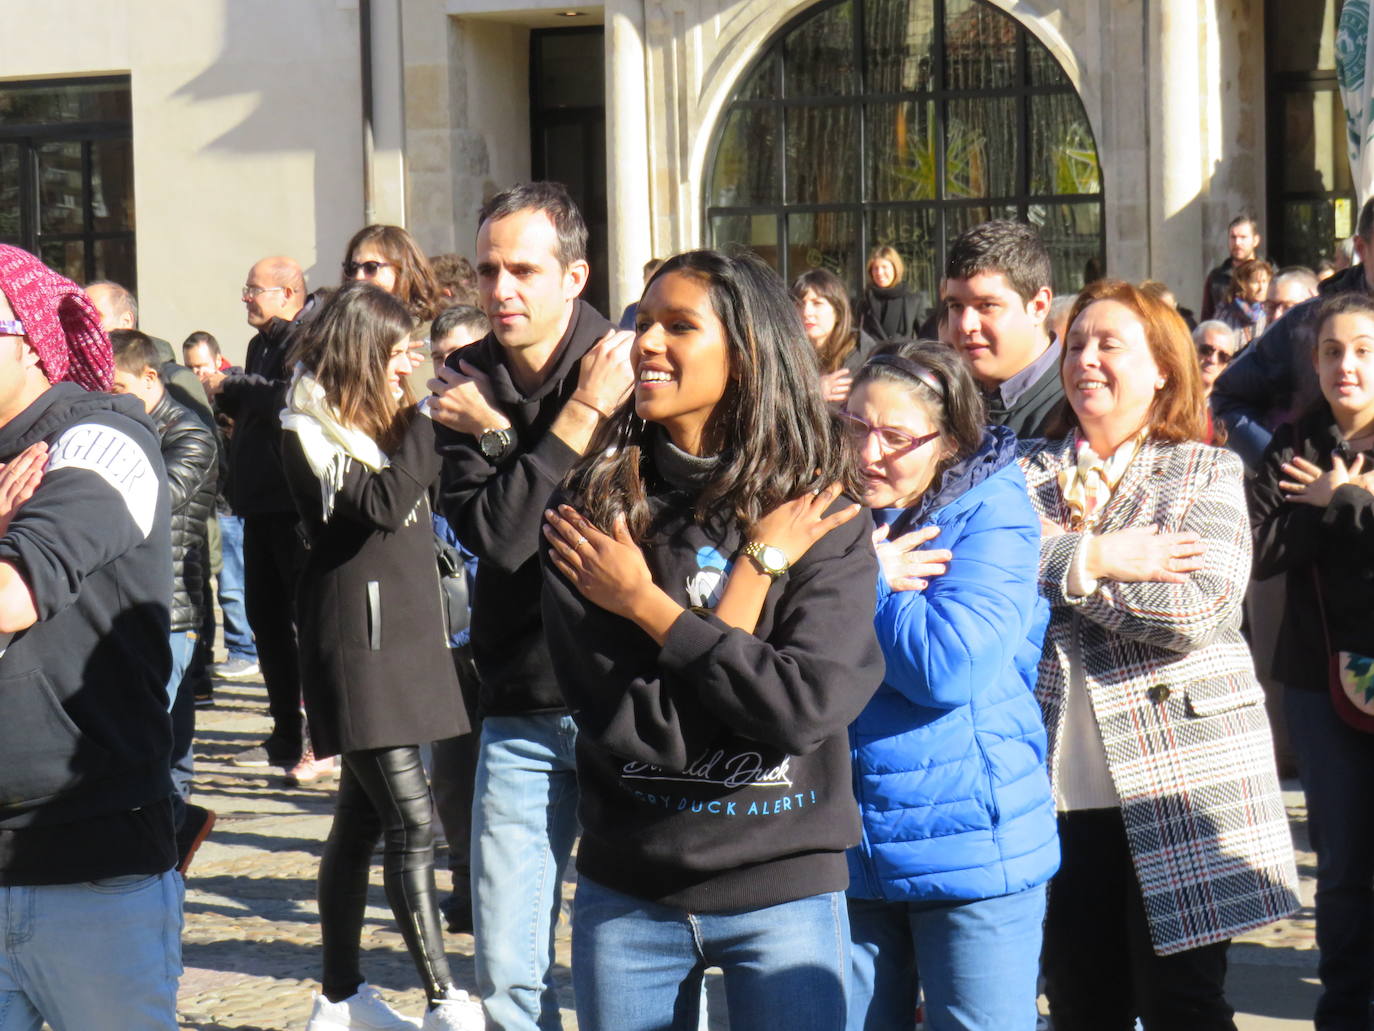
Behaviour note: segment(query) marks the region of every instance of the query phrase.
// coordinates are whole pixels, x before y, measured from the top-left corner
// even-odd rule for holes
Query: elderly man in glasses
[[[296,332],[314,309],[300,264],[286,256],[264,258],[251,267],[241,293],[249,325],[258,331],[249,344],[242,375],[210,374],[205,381],[216,396],[217,409],[234,422],[229,444],[228,504],[243,521],[243,552],[246,613],[256,641],[261,674],[266,685],[273,728],[266,741],[234,758],[238,766],[279,767],[301,782],[312,780],[328,771],[325,764],[315,764],[304,744],[291,571],[298,566],[300,543],[295,532],[296,514],[274,443],[281,433],[279,417],[291,373],[286,361]]]

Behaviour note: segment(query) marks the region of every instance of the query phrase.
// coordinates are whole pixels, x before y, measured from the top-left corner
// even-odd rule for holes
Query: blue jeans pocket
[[[118,876],[100,879],[86,883],[86,887],[95,893],[113,895],[132,894],[159,881],[161,874],[135,874]]]

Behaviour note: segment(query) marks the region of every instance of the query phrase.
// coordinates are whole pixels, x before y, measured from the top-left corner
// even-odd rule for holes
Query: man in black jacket
[[[313,300],[306,294],[304,275],[298,263],[287,257],[268,257],[251,266],[242,294],[248,323],[258,331],[249,344],[242,375],[211,374],[205,378],[219,412],[234,421],[229,450],[229,505],[242,520],[246,615],[256,641],[261,672],[266,687],[273,729],[262,745],[243,752],[233,761],[240,766],[277,766],[291,771],[300,780],[315,779],[313,757],[304,755],[304,732],[294,607],[295,577],[302,564],[301,544],[296,528],[298,518],[281,463],[279,418],[291,373],[286,361],[294,335],[313,310]]]
[[[167,487],[154,429],[136,401],[109,395],[111,354],[96,312],[80,289],[17,248],[0,246],[0,542],[0,898],[0,1022],[9,1027],[99,1028],[103,1031],[175,1031],[182,885],[175,867],[169,764],[172,737],[165,688],[170,670],[168,610],[172,580]]]
[[[972,226],[955,240],[948,254],[941,300],[949,337],[968,363],[986,402],[989,422],[1010,427],[1021,439],[1043,436],[1065,405],[1060,373],[1061,344],[1046,328],[1052,302],[1050,255],[1035,227],[1000,219]]]
[[[1261,240],[1257,222],[1253,216],[1243,213],[1233,218],[1228,225],[1228,257],[1218,266],[1210,270],[1204,281],[1200,320],[1205,321],[1216,318],[1226,303],[1226,295],[1232,281],[1233,269],[1242,262],[1258,257]]]
[[[615,332],[606,319],[578,297],[587,281],[586,224],[564,187],[554,183],[530,183],[511,188],[486,203],[480,213],[475,262],[481,303],[494,329],[485,338],[453,354],[430,386],[437,394],[429,403],[444,464],[441,506],[460,540],[479,558],[471,627],[473,653],[482,680],[482,726],[473,812],[471,858],[478,986],[490,1024],[505,1031],[560,1028],[559,1006],[552,980],[553,936],[560,905],[560,879],[576,834],[575,728],[555,680],[543,633],[538,552],[543,507],[554,488],[587,450],[596,430],[627,395],[632,375],[628,359],[631,334]]]
[[[116,330],[110,334],[115,363],[113,393],[131,395],[139,400],[157,429],[169,489],[173,567],[171,625],[172,673],[167,686],[173,725],[172,779],[178,793],[174,797],[174,817],[178,832],[179,870],[184,874],[192,856],[214,824],[214,812],[188,802],[193,772],[194,700],[187,675],[203,617],[204,583],[209,574],[207,526],[218,483],[218,442],[215,435],[188,409],[173,398],[158,374],[162,362],[153,341],[138,330]]]
[[[1374,197],[1362,206],[1353,243],[1361,263],[1342,270],[1319,284],[1317,297],[1293,307],[1238,356],[1218,378],[1211,397],[1213,412],[1228,430],[1228,445],[1240,455],[1250,472],[1259,471],[1274,428],[1281,422],[1291,421],[1318,394],[1311,356],[1316,317],[1323,299],[1349,292],[1374,293]]]

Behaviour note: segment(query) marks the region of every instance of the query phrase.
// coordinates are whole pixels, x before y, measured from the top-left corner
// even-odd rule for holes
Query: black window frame
[[[1284,188],[1285,160],[1289,155],[1285,111],[1287,99],[1291,96],[1331,92],[1338,107],[1342,110],[1337,70],[1317,68],[1303,71],[1280,71],[1273,69],[1272,35],[1282,30],[1281,0],[1265,0],[1265,41],[1266,167],[1267,182],[1265,239],[1261,248],[1282,266],[1311,262],[1312,255],[1294,254],[1294,243],[1287,238],[1285,209],[1288,204],[1326,204],[1332,212],[1333,236],[1328,245],[1333,251],[1338,241],[1334,237],[1334,210],[1337,200],[1347,200],[1350,206],[1350,232],[1354,234],[1359,212],[1354,182],[1350,190],[1288,190]],[[1348,149],[1343,145],[1338,148],[1336,159],[1348,162]],[[1335,13],[1337,25],[1344,0],[1337,0]],[[1334,257],[1333,253],[1322,253],[1317,260]],[[1339,138],[1344,145],[1345,136],[1343,128]]]
[[[1099,188],[1096,193],[1048,194],[1031,192],[1029,105],[1032,97],[1071,95],[1081,106],[1083,101],[1057,58],[1045,48],[1063,74],[1063,84],[1032,85],[1027,51],[1033,36],[1012,14],[984,0],[971,1],[1015,26],[1015,61],[1012,85],[972,89],[950,89],[946,84],[946,0],[933,0],[930,89],[898,92],[865,92],[865,0],[852,0],[854,63],[852,90],[844,95],[787,97],[784,88],[786,56],[784,42],[795,29],[848,0],[825,0],[804,10],[778,29],[736,82],[734,92],[717,119],[701,182],[703,237],[715,244],[714,219],[728,216],[775,217],[779,271],[788,281],[803,269],[789,269],[791,246],[787,215],[834,213],[851,215],[857,228],[851,267],[862,270],[871,248],[885,241],[870,240],[869,215],[883,211],[934,211],[936,279],[940,276],[952,238],[947,213],[958,209],[1015,208],[1016,219],[1029,223],[1031,207],[1095,202],[1098,207],[1098,245],[1096,259],[1103,274],[1106,268],[1105,178],[1095,133],[1084,109],[1084,122],[1091,137],[1098,170]],[[858,131],[857,201],[824,203],[790,203],[785,196],[777,203],[750,205],[714,205],[709,202],[714,175],[730,114],[739,109],[772,107],[779,112],[775,154],[777,183],[787,183],[787,109],[853,106],[859,109]],[[976,98],[1011,98],[1015,101],[1017,124],[1016,190],[1011,194],[969,198],[941,198],[946,184],[948,103]],[[869,105],[896,102],[933,103],[936,140],[936,199],[919,200],[876,200],[871,197],[870,155],[865,145],[863,109]],[[739,95],[760,67],[774,59],[772,98],[746,99]]]
[[[13,244],[40,256],[45,243],[83,242],[83,284],[96,278],[95,243],[106,241],[127,241],[131,258],[127,283],[121,283],[133,292],[137,292],[136,209],[133,216],[134,228],[123,230],[99,230],[94,226],[95,214],[91,204],[93,172],[92,143],[113,140],[128,140],[132,161],[132,113],[127,121],[91,120],[0,125],[0,145],[19,145],[20,216],[18,238],[0,235],[0,242]],[[51,143],[79,143],[82,149],[82,231],[44,232],[41,228],[41,191],[38,148]],[[0,88],[7,91],[24,89],[51,90],[69,86],[113,86],[131,92],[131,77],[126,75],[32,79],[0,82]]]

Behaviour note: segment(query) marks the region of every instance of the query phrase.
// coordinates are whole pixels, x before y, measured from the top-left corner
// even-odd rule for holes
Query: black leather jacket
[[[210,574],[207,547],[207,521],[213,509],[218,484],[219,452],[216,436],[195,414],[164,391],[163,397],[149,414],[157,429],[169,487],[173,568],[171,630],[178,631],[199,629],[201,623],[204,580]]]

